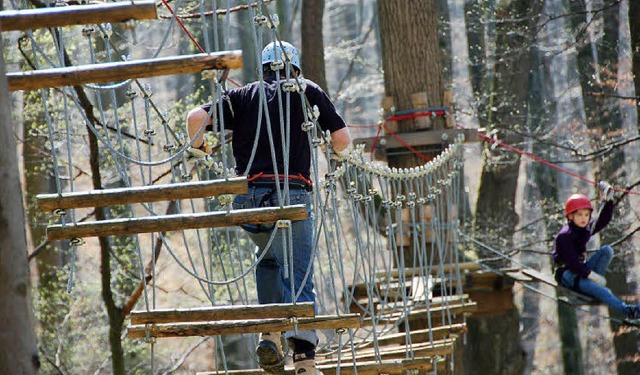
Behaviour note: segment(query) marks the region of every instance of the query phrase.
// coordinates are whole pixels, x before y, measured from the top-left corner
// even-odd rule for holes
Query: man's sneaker
[[[266,372],[276,375],[281,375],[285,374],[285,360],[280,339],[280,333],[261,333],[258,345],[256,348],[256,354],[258,358],[259,366]]]
[[[294,363],[295,375],[324,375],[321,371],[317,370],[315,362],[315,352],[313,351],[303,353],[294,353]]]

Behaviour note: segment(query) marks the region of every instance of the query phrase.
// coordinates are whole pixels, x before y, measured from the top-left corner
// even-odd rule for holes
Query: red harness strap
[[[248,182],[252,182],[261,179],[269,179],[275,181],[277,176],[274,174],[266,174],[260,171],[260,173],[249,175],[247,179]],[[288,181],[301,181],[305,184],[310,187],[313,185],[311,181],[303,176],[300,172],[298,175],[288,176]],[[285,179],[284,174],[278,175],[279,179],[282,183]]]

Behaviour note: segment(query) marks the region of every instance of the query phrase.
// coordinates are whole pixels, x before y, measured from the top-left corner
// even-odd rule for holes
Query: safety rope
[[[371,326],[329,334],[318,352],[332,353],[346,366],[348,353],[355,358],[358,349],[372,346],[378,361],[384,351],[377,341],[403,327],[406,332],[406,358],[413,358],[417,342],[411,338],[412,313],[426,313],[427,327],[434,328],[431,299],[424,296],[413,297],[410,286],[424,282],[427,295],[430,283],[437,279],[456,281],[442,287],[443,307],[436,317],[444,323],[454,322],[450,297],[461,296],[460,270],[457,266],[458,218],[451,210],[461,206],[462,138],[456,138],[438,157],[429,157],[412,148],[384,125],[380,127],[427,162],[414,168],[390,168],[366,161],[362,149],[356,149],[340,164],[330,160],[326,172],[321,165],[322,153],[329,160],[329,136],[318,127],[317,118],[302,90],[278,92],[280,119],[276,125],[270,122],[262,73],[260,74],[258,133],[263,125],[270,140],[270,159],[276,163],[276,143],[284,150],[285,167],[275,173],[287,177],[291,127],[290,108],[300,95],[303,114],[308,121],[304,123],[311,156],[311,178],[315,187],[312,193],[314,226],[313,231],[312,262],[305,272],[302,284],[313,276],[317,294],[317,308],[324,313],[342,315],[355,309],[372,322]],[[164,166],[172,183],[192,178],[187,166],[185,152],[191,145],[171,124],[184,119],[173,119],[157,105],[150,85],[133,80],[107,85],[85,85],[91,90],[101,127],[92,126],[73,91],[50,94],[66,97],[63,121],[59,120],[48,105],[44,105],[56,176],[57,194],[76,189],[76,185],[63,186],[60,166],[65,157],[70,179],[79,142],[74,136],[73,118],[82,119],[100,142],[102,155],[114,164],[109,168],[109,178],[119,178],[127,187],[154,184]],[[142,283],[143,309],[150,311],[158,308],[162,275],[156,264],[154,244],[159,242],[172,259],[171,265],[197,284],[209,305],[248,304],[257,301],[253,273],[266,253],[254,254],[254,246],[239,228],[181,230],[171,236],[160,233],[132,236],[137,278],[146,279],[145,263],[150,265],[151,284]],[[274,20],[260,1],[257,8],[250,7],[246,15],[256,22],[252,35],[258,57],[263,40],[278,44],[282,41],[272,23],[261,23],[264,17]],[[293,285],[292,231],[285,224],[270,234],[266,247],[271,248],[274,241],[282,241],[289,286],[294,302],[303,292]],[[230,210],[230,203],[220,197],[176,202],[176,212],[193,213],[203,210]],[[231,176],[230,168],[233,164],[222,135],[220,167],[208,168],[198,165],[195,177],[201,180]],[[214,110],[223,100],[223,82],[211,80],[212,110],[220,116],[215,121],[221,132],[225,131],[224,111]],[[158,216],[163,204],[140,204],[141,210],[128,205],[127,214],[133,217],[143,214]],[[167,41],[171,25],[176,22],[188,33],[178,14],[180,3],[173,9],[163,0],[173,17],[155,54],[159,54]],[[117,60],[121,53],[106,37],[106,30],[101,26],[107,61]],[[292,76],[288,60],[284,78],[276,77],[278,85],[290,82],[300,88],[304,83],[303,78]],[[94,36],[88,30],[84,35],[91,63],[100,63],[100,56],[93,50]],[[218,337],[216,344],[220,369],[227,371],[227,354],[222,339]],[[152,369],[156,367],[162,345],[149,338]],[[288,186],[275,185],[281,206],[288,205]],[[63,223],[76,224],[74,209],[60,219]],[[128,89],[123,102],[117,92],[135,82],[139,90]],[[249,169],[256,157],[257,137],[253,143]],[[391,270],[412,268],[412,272],[398,272],[398,277],[390,277]],[[218,37],[212,47],[205,37],[205,50],[219,48]],[[201,17],[201,28],[208,29],[211,20]],[[285,137],[278,139],[272,131],[276,126]],[[451,271],[444,272],[444,263],[456,265]],[[42,95],[50,102],[49,91],[42,89]],[[224,18],[222,27],[229,29],[230,21]],[[126,128],[134,135],[131,139],[124,136]],[[164,146],[153,143],[163,137]],[[255,335],[248,335],[255,348]],[[107,129],[107,124],[113,124],[113,131]],[[424,109],[416,115],[427,115]],[[410,245],[404,237],[413,238]],[[357,285],[364,284],[364,293]],[[200,13],[206,11],[200,3]],[[397,112],[401,116],[415,115]],[[205,132],[203,125],[198,134]]]

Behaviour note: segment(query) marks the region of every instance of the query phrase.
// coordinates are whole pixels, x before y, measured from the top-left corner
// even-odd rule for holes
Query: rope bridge
[[[21,40],[21,50],[35,70],[8,74],[13,90],[38,90],[52,164],[56,192],[38,195],[39,208],[54,213],[46,230],[50,240],[70,239],[73,266],[79,254],[96,245],[95,237],[130,236],[136,260],[140,302],[134,299],[127,305],[138,305],[127,328],[128,338],[145,340],[151,348],[151,368],[155,367],[153,354],[168,341],[187,336],[216,336],[216,372],[229,373],[226,359],[234,354],[224,346],[221,336],[243,334],[248,347],[255,348],[256,333],[313,328],[323,333],[316,359],[323,373],[403,373],[409,370],[443,371],[452,367],[455,338],[466,332],[465,315],[477,307],[462,290],[464,273],[478,266],[458,262],[458,228],[461,221],[463,165],[462,136],[453,139],[439,157],[413,168],[392,168],[370,161],[359,146],[340,164],[330,160],[326,137],[318,127],[312,108],[303,108],[310,122],[305,123],[312,155],[314,238],[314,281],[317,297],[316,309],[302,302],[289,305],[257,305],[253,272],[260,259],[254,256],[254,245],[237,225],[244,224],[276,223],[276,231],[289,232],[291,221],[307,217],[304,207],[286,205],[286,191],[280,191],[282,206],[268,209],[232,210],[230,196],[247,192],[247,179],[233,174],[228,139],[223,132],[212,141],[217,151],[211,158],[195,159],[189,156],[182,115],[169,99],[154,99],[153,85],[162,83],[161,76],[240,67],[237,51],[223,51],[229,40],[214,54],[206,37],[205,53],[191,57],[158,58],[169,42],[164,38],[151,59],[129,61],[121,46],[111,42],[112,28],[104,23],[96,27],[59,28],[54,38],[57,54],[48,54],[31,30]],[[176,306],[158,299],[164,275],[157,267],[160,247],[167,250],[172,264],[197,285],[205,301],[199,306]],[[278,39],[272,16],[261,2],[242,11],[254,23],[253,36],[256,47]],[[94,144],[86,144],[87,136],[96,138],[102,169],[109,179],[120,181],[122,186],[92,190],[86,176],[88,154],[97,151]],[[90,220],[96,207],[125,206],[120,217]],[[209,75],[213,102],[220,100],[224,91],[223,73]],[[87,44],[73,58],[82,64],[70,67],[66,45],[72,41]],[[178,1],[170,19],[157,28],[169,30],[181,12]],[[304,95],[304,88],[283,91],[283,96]],[[100,54],[94,48],[97,38],[106,41]],[[254,357],[251,367],[233,372],[256,373]],[[71,267],[69,288],[73,287],[75,267]],[[282,110],[288,112],[289,100],[283,99]],[[230,26],[228,11],[221,26]],[[74,12],[64,12],[63,18],[73,17]],[[27,31],[37,26],[19,26]],[[285,257],[285,267],[294,260]]]

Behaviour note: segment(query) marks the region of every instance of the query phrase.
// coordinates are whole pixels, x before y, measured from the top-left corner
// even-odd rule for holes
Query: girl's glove
[[[604,181],[598,182],[598,186],[600,190],[600,196],[601,200],[606,201],[612,200],[613,196],[614,190],[612,186],[608,183]]]
[[[593,271],[588,275],[588,279],[600,285],[601,286],[606,286],[606,279],[602,276]]]

